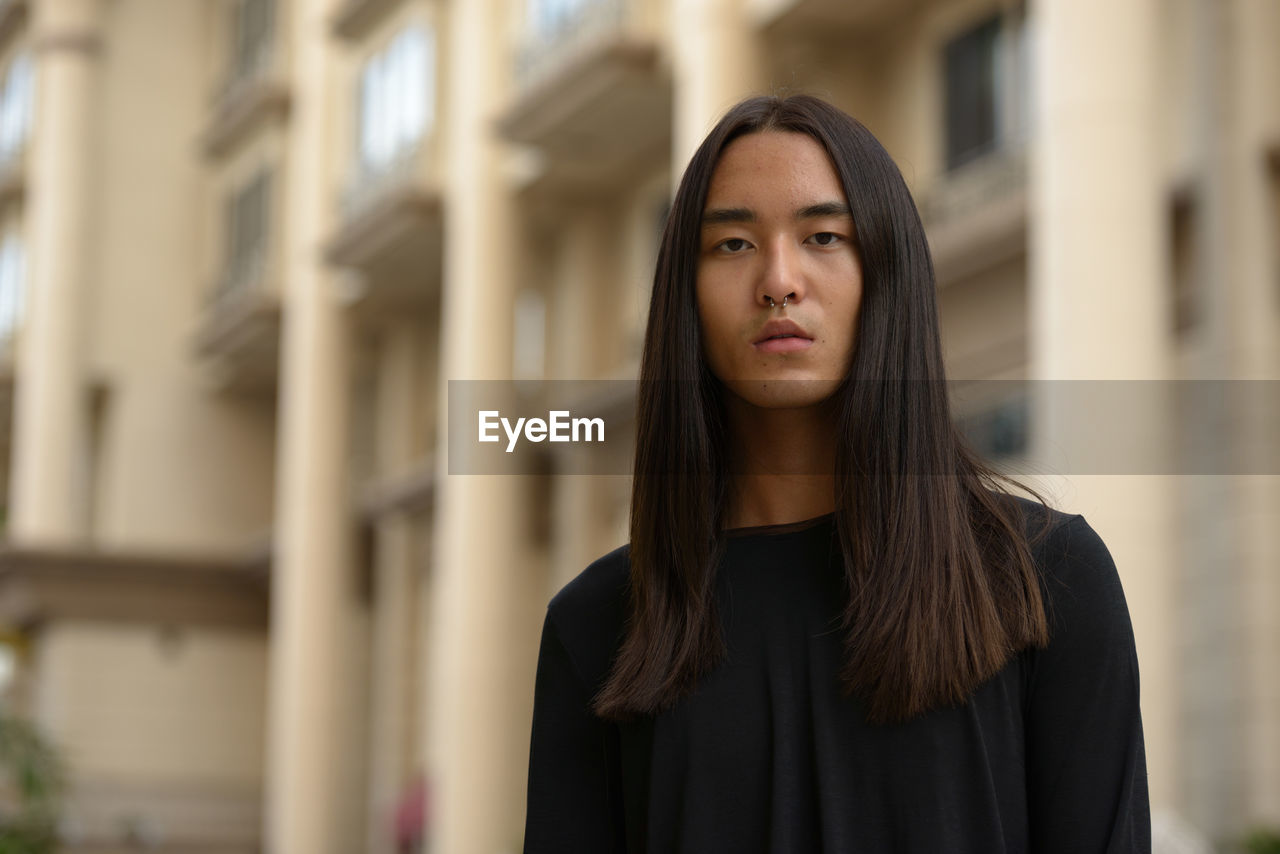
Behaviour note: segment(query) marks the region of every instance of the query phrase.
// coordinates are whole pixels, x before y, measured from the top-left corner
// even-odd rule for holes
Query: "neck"
[[[782,524],[814,518],[834,511],[834,463],[835,451],[834,420],[828,407],[821,405],[800,408],[766,409],[755,407],[732,395],[726,395],[726,406],[732,446],[730,492],[727,527],[732,528]]]

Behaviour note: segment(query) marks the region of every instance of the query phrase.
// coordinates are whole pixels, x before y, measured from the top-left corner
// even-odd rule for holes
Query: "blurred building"
[[[950,376],[962,379],[1277,379],[1280,227],[1280,7],[1269,0],[898,0],[4,0],[0,8],[0,464],[6,501],[0,571],[3,704],[33,717],[64,749],[73,771],[63,850],[302,854],[519,851],[537,637],[547,598],[594,558],[626,540],[628,480],[557,469],[519,478],[449,475],[444,416],[449,380],[634,378],[658,238],[678,172],[723,109],[752,91],[808,91],[827,96],[870,126],[902,167],[931,233]],[[1277,477],[1119,477],[1093,472],[1063,502],[1088,516],[1117,556],[1138,637],[1152,794],[1159,821],[1227,842],[1252,826],[1280,823],[1280,593]],[[991,402],[976,423],[988,451],[1012,454],[1058,430],[1017,397]],[[1270,437],[1225,433],[1214,442],[1247,447]],[[1155,418],[1141,430],[1179,430]]]

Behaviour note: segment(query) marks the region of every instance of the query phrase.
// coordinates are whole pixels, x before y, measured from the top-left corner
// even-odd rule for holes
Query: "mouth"
[[[806,349],[813,345],[813,340],[801,326],[790,320],[774,320],[766,324],[759,335],[753,342],[753,346],[757,351],[767,353],[780,353],[793,352]]]
[[[784,335],[767,338],[757,342],[753,345],[757,351],[764,353],[788,353],[808,349],[814,342],[810,339],[792,335]]]

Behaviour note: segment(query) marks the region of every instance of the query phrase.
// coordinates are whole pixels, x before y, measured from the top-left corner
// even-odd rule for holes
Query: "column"
[[[367,854],[396,854],[390,819],[415,770],[410,714],[415,704],[412,695],[416,680],[413,673],[418,635],[417,589],[414,580],[418,558],[418,541],[412,519],[401,511],[376,521],[374,555],[374,602],[370,678],[370,757],[369,786],[370,820]],[[405,323],[390,329],[381,342],[377,391],[377,473],[381,477],[403,472],[415,462],[415,441],[419,433],[416,415],[420,384],[417,342],[422,334],[419,326]]]
[[[520,756],[515,746],[527,738],[528,718],[511,712],[527,706],[527,698],[513,697],[512,682],[521,682],[529,656],[516,652],[537,641],[515,625],[526,620],[529,572],[522,566],[518,537],[520,483],[513,478],[450,473],[450,466],[466,467],[466,460],[457,454],[450,458],[444,419],[439,434],[432,590],[430,696],[427,737],[430,849],[453,854],[485,854],[514,849],[520,837],[526,755]],[[449,381],[512,378],[512,317],[514,292],[512,199],[504,183],[502,149],[493,132],[494,117],[506,104],[511,57],[492,22],[506,20],[507,4],[501,0],[449,4],[447,106],[442,126],[449,166],[445,187],[445,225],[439,413],[447,420]]]
[[[575,211],[566,209],[562,215],[565,225],[555,268],[550,315],[551,379],[569,381],[603,379],[619,364],[618,341],[614,319],[611,315],[616,299],[612,291],[617,270],[609,264],[617,255],[616,247],[617,221],[602,199],[580,200]]]
[[[32,41],[37,89],[30,159],[29,230],[30,241],[28,307],[23,326],[15,393],[10,538],[25,542],[60,542],[87,535],[88,394],[82,342],[85,328],[81,318],[91,275],[89,248],[93,200],[91,162],[95,133],[92,119],[101,44],[100,0],[44,0],[33,5]]]
[[[721,115],[736,102],[751,95],[764,94],[763,88],[768,82],[764,53],[754,18],[745,0],[687,0],[669,15],[673,68],[674,115],[673,120],[673,181],[678,182],[690,157]]]
[[[352,521],[349,505],[349,334],[341,306],[334,299],[330,275],[322,265],[320,246],[331,227],[333,205],[327,146],[333,136],[325,101],[334,86],[328,15],[330,4],[322,0],[294,0],[288,11],[292,98],[283,199],[286,220],[285,271],[280,378],[275,547],[273,566],[265,839],[267,854],[348,854],[364,845],[364,782],[354,761],[368,746],[359,728],[356,706],[365,704],[352,568]]]
[[[1208,316],[1215,376],[1240,380],[1280,380],[1280,327],[1277,310],[1277,258],[1273,246],[1280,214],[1271,204],[1267,152],[1275,140],[1277,60],[1274,46],[1280,35],[1280,8],[1269,0],[1232,0],[1208,5],[1224,49],[1219,51],[1217,115],[1204,117],[1217,132],[1206,181],[1218,218],[1212,232],[1214,268],[1205,290],[1213,301]],[[1237,595],[1240,702],[1237,755],[1243,758],[1236,818],[1241,827],[1280,823],[1280,669],[1280,618],[1273,604],[1280,601],[1280,527],[1280,476],[1262,474],[1262,462],[1278,458],[1275,426],[1280,420],[1275,394],[1259,394],[1251,389],[1233,396],[1237,409],[1232,415],[1231,444],[1239,476],[1232,480],[1228,527],[1239,578]]]
[[[1061,503],[1069,510],[1083,512],[1109,546],[1121,574],[1137,640],[1152,803],[1155,811],[1173,806],[1178,769],[1175,672],[1177,640],[1173,623],[1172,481],[1161,476],[1108,474],[1089,464],[1102,458],[1084,439],[1099,429],[1108,440],[1140,448],[1161,445],[1165,424],[1160,383],[1136,382],[1119,385],[1103,381],[1162,381],[1171,371],[1164,200],[1158,94],[1159,3],[1155,0],[1110,4],[1100,0],[1042,0],[1033,8],[1040,64],[1036,78],[1032,179],[1030,317],[1032,374],[1040,402],[1034,414],[1037,448],[1064,452],[1063,459],[1085,468],[1065,471],[1071,491]],[[1141,394],[1146,404],[1123,423],[1108,421],[1093,403],[1115,394]],[[1089,381],[1068,389],[1061,380]]]

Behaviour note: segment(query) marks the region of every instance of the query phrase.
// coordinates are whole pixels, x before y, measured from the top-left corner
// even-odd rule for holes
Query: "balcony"
[[[255,262],[229,267],[215,287],[203,320],[196,333],[195,349],[211,385],[219,390],[252,394],[270,394],[274,392],[278,370],[281,317],[280,274]]]
[[[443,234],[442,202],[435,146],[429,141],[414,146],[380,169],[358,167],[341,199],[342,221],[325,246],[325,257],[332,265],[349,270],[353,286],[347,295],[352,310],[360,318],[373,319],[424,308],[439,292]]]
[[[518,94],[498,123],[504,137],[537,150],[541,167],[527,182],[569,191],[598,190],[619,184],[633,174],[636,162],[665,154],[669,142],[672,105],[672,86],[661,48],[661,27],[653,4],[638,0],[582,0],[569,17],[530,33],[519,52],[516,67]]]
[[[917,200],[928,235],[939,286],[949,283],[1025,253],[1027,234],[1027,162],[1025,148],[998,150],[940,177]]]
[[[278,51],[265,48],[256,52],[251,59],[229,70],[214,95],[213,115],[201,138],[201,147],[207,158],[218,159],[230,151],[244,138],[259,128],[286,120],[290,106],[290,95],[285,65]]]
[[[365,524],[372,525],[384,518],[399,513],[427,513],[435,504],[435,485],[438,473],[433,459],[427,458],[418,461],[395,474],[369,479],[356,490],[355,501],[358,516]]]
[[[358,40],[366,35],[395,8],[406,0],[338,0],[337,6],[330,20],[332,32],[341,39]]]

